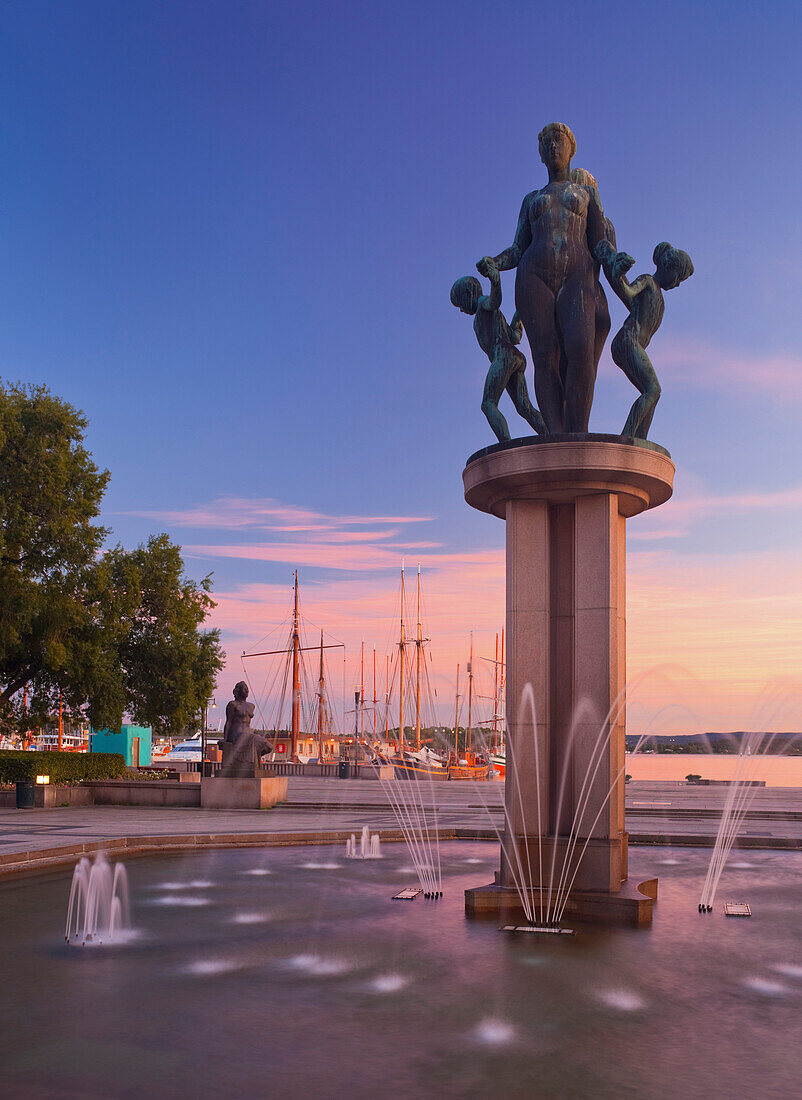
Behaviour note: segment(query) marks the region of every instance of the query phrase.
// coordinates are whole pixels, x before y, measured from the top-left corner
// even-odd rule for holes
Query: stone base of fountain
[[[203,777],[201,781],[201,807],[205,809],[268,809],[285,800],[287,795],[287,777],[235,778]]]
[[[509,840],[504,839],[499,883],[512,886],[524,880],[530,888],[537,888],[541,883],[540,874],[542,869],[542,883],[547,893],[550,879],[553,885],[552,896],[563,881],[570,882],[569,894],[578,891],[594,893],[600,892],[617,893],[627,878],[628,856],[628,834],[624,832],[617,837],[553,836],[520,835],[516,837],[517,854],[513,853]],[[563,871],[566,860],[570,868],[570,874]]]
[[[636,884],[631,881],[625,882],[618,893],[595,891],[572,891],[565,906],[562,920],[611,925],[638,926],[651,924],[653,908],[657,898],[657,878],[651,878]],[[514,886],[491,885],[465,890],[465,907],[467,916],[475,918],[496,918],[502,924],[518,924],[524,912],[520,895]],[[537,914],[548,905],[548,890],[541,892],[536,888],[530,888],[528,893]]]
[[[505,832],[514,842],[504,841],[499,884],[467,892],[468,913],[522,910],[513,879],[538,898],[534,912],[556,912],[568,919],[635,925],[650,923],[657,880],[628,886],[625,816],[626,650],[626,524],[629,519],[665,503],[672,494],[675,467],[666,449],[648,440],[584,433],[523,438],[489,446],[470,458],[463,473],[466,502],[476,509],[506,521],[507,646]],[[540,906],[546,870],[560,897]],[[572,868],[567,881],[558,886],[564,862]]]

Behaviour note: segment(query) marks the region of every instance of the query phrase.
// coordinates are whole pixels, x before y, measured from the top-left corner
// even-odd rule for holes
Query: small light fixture
[[[49,775],[37,775],[35,780],[36,784],[41,785],[47,785],[50,783],[50,779]]]

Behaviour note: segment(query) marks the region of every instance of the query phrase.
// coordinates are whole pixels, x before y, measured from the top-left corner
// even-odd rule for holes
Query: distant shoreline
[[[704,779],[718,779],[733,780],[742,764],[741,779],[765,781],[768,787],[802,787],[802,757],[797,756],[757,755],[745,759],[736,754],[702,753],[626,753],[626,772],[635,780],[682,781],[689,774],[698,774]]]

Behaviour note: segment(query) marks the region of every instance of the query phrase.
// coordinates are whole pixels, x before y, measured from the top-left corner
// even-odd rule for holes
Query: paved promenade
[[[181,838],[184,844],[211,843],[215,837],[229,840],[286,835],[313,840],[324,832],[357,833],[367,823],[373,832],[397,830],[397,821],[382,785],[378,782],[290,777],[286,803],[267,811],[217,811],[188,808],[157,808],[98,806],[30,810],[0,809],[0,866],[26,858],[26,853],[57,854],[58,848],[113,843],[124,838],[146,838],[158,847],[159,838]],[[726,796],[726,787],[693,787],[683,783],[632,782],[627,786],[627,822],[631,843],[670,843],[713,844]],[[428,823],[446,831],[467,830],[493,837],[494,829],[503,830],[503,783],[421,784],[420,792]],[[802,789],[788,788],[758,788],[741,829],[742,844],[755,847],[802,846]]]

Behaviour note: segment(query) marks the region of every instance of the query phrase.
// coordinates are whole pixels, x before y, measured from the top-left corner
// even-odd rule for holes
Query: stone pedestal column
[[[570,910],[577,916],[608,913],[603,919],[633,919],[632,909],[621,896],[616,905],[604,907],[603,897],[620,894],[627,879],[627,849],[624,814],[626,631],[625,519],[665,502],[672,493],[674,466],[667,452],[656,444],[613,436],[587,434],[552,436],[494,445],[470,458],[463,475],[467,503],[506,520],[507,604],[507,762],[505,800],[508,825],[497,887],[468,893],[468,908],[477,911],[507,897],[516,877],[535,893],[557,888],[572,830],[578,839],[566,875],[572,877],[581,849],[585,849],[574,880]],[[581,912],[582,895],[590,895],[588,913]],[[637,923],[643,921],[645,910],[639,895]]]

